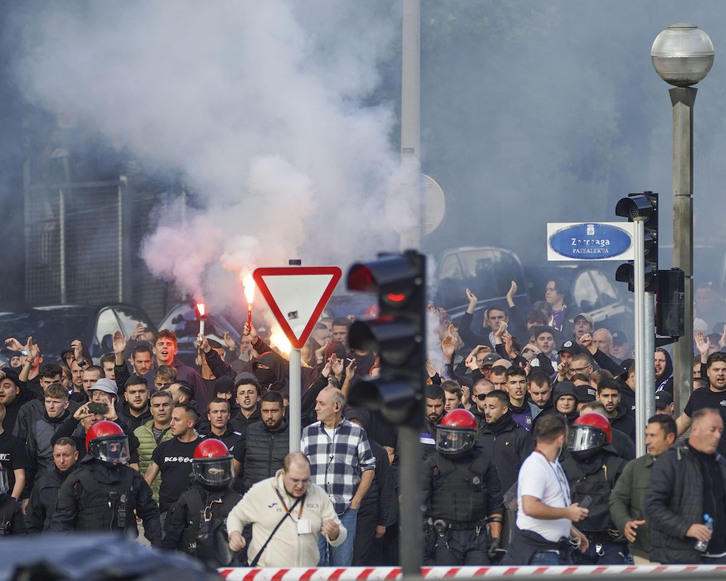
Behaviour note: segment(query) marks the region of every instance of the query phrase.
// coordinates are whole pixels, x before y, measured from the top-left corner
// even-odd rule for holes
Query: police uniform
[[[436,451],[427,458],[424,464],[424,492],[427,541],[426,560],[430,563],[438,565],[485,565],[490,563],[487,521],[491,516],[501,523],[504,509],[501,487],[495,466],[487,453],[475,443],[477,430],[475,417],[466,410],[458,409],[450,412],[445,416],[437,430]]]
[[[51,522],[50,530],[54,532],[74,530],[114,532],[121,534],[132,532],[134,536],[138,535],[134,510],[143,521],[145,535],[150,542],[155,545],[161,541],[161,529],[158,506],[153,499],[150,487],[138,472],[123,464],[111,466],[87,454],[80,462],[80,467],[66,478],[59,491],[56,509]]]

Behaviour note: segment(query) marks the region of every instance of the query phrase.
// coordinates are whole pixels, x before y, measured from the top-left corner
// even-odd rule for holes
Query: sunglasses
[[[489,394],[477,394],[472,396],[472,397],[478,399],[479,401],[483,401],[487,396]]]

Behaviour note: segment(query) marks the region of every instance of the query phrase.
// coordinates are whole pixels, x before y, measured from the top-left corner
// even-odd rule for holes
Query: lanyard
[[[296,499],[293,505],[288,509],[288,508],[282,496],[279,491],[275,487],[275,491],[283,507],[288,515],[290,514],[291,510],[293,510],[298,503],[300,503],[299,511],[297,516],[298,520],[300,519],[303,511],[304,503],[305,502],[301,503],[301,500],[304,500],[305,495],[302,496]]]
[[[564,474],[560,464],[556,459],[554,465],[550,462],[545,454],[540,450],[535,448],[534,451],[542,455],[545,459],[550,468],[554,474],[561,492],[565,506],[569,506],[571,501],[569,491],[569,486],[566,475]],[[563,479],[560,478],[561,474],[564,478],[565,489],[562,487]]]

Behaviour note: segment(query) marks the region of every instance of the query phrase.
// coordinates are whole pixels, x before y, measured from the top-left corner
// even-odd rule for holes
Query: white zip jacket
[[[333,547],[343,543],[347,536],[347,531],[341,523],[325,491],[317,485],[310,483],[301,508],[300,503],[292,510],[265,549],[257,565],[259,567],[315,567],[319,560],[317,541],[324,520],[332,519],[339,527],[340,531],[335,541],[326,538]],[[248,546],[248,558],[251,563],[286,512],[278,496],[278,491],[288,509],[292,507],[296,499],[285,492],[280,469],[275,476],[256,483],[232,510],[227,518],[227,526],[228,534],[235,530],[241,532],[244,525],[252,524],[252,539]],[[298,535],[298,523],[301,519],[310,521],[310,533]]]

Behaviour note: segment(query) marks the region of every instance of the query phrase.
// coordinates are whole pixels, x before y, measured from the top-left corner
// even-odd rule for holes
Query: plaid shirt
[[[342,514],[348,508],[358,486],[362,472],[375,469],[375,459],[372,454],[367,435],[364,429],[344,419],[334,430],[332,440],[319,421],[304,428],[301,440],[301,451],[307,455],[311,463],[311,481],[325,490],[334,506],[337,514]]]

